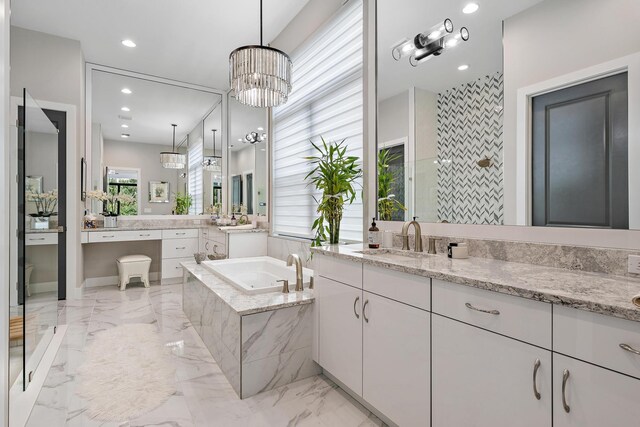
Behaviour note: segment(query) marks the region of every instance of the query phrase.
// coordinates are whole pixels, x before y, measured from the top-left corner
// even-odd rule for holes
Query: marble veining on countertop
[[[629,320],[640,321],[640,309],[632,303],[633,296],[640,294],[640,279],[630,277],[580,271],[522,263],[482,258],[450,259],[444,254],[432,255],[422,254],[416,258],[399,259],[393,255],[404,251],[395,250],[387,251],[390,256],[385,257],[383,248],[377,255],[358,253],[363,250],[362,245],[338,245],[312,248],[312,252],[317,256],[322,255],[360,262],[370,265],[473,287],[571,307]]]
[[[148,225],[135,225],[131,226],[127,225],[120,226],[113,228],[107,228],[103,227],[95,228],[83,228],[82,231],[85,232],[100,232],[123,231],[130,231],[153,230],[159,230],[182,229],[200,229],[207,228],[207,224],[203,224],[197,225],[198,224],[184,225],[173,225],[169,224],[165,225],[152,224]]]
[[[228,305],[240,315],[246,315],[288,307],[305,304],[311,304],[314,300],[313,290],[306,289],[300,292],[296,292],[292,290],[287,294],[279,292],[273,292],[258,294],[246,294],[208,270],[203,265],[199,265],[194,261],[186,261],[181,263],[185,270],[191,274],[221,298]]]
[[[229,234],[254,233],[265,233],[269,231],[266,229],[256,228],[252,228],[254,229],[219,229],[221,232]]]

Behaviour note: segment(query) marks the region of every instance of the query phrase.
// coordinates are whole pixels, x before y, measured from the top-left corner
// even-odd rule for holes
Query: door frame
[[[77,260],[81,251],[80,240],[80,228],[81,208],[78,204],[80,199],[80,158],[77,152],[78,144],[76,144],[77,126],[76,106],[74,105],[35,99],[39,106],[45,109],[66,112],[66,189],[67,193],[66,208],[66,251],[64,255],[66,259],[66,299],[74,299],[79,297],[81,289],[75,286],[79,281],[77,270]],[[10,124],[16,124],[18,117],[18,107],[24,103],[21,97],[11,96],[10,101]],[[10,254],[17,254],[18,242],[16,231],[11,231],[10,236]],[[17,264],[11,257],[10,266],[10,283],[16,283],[18,275]],[[16,207],[17,199],[17,183],[12,180],[11,189],[11,205]],[[17,302],[17,294],[14,290],[14,285],[11,285],[11,302]],[[11,218],[10,230],[17,230],[17,218]],[[17,165],[11,162],[12,175],[14,166],[17,174]],[[17,132],[11,139],[12,144],[17,136]]]
[[[516,225],[532,226],[532,169],[531,165],[532,153],[532,101],[533,97],[624,72],[628,72],[628,117],[640,117],[640,53],[636,53],[599,64],[518,89],[517,94],[516,151]],[[630,168],[628,176],[629,190],[629,230],[640,229],[640,168]],[[630,164],[640,164],[640,121],[629,120],[628,131],[628,160]]]

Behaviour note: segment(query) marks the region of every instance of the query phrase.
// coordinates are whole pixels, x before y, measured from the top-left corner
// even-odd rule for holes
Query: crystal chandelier
[[[173,137],[172,152],[160,152],[160,160],[163,168],[174,169],[183,169],[186,164],[186,156],[175,151],[175,135],[177,124],[172,124],[173,130]]]
[[[216,173],[221,173],[222,167],[221,163],[223,158],[220,156],[216,156],[216,146],[215,139],[216,129],[212,129],[213,135],[213,156],[205,156],[203,162],[202,161],[203,170],[210,171]]]
[[[292,62],[287,54],[277,49],[263,45],[262,16],[262,0],[260,0],[260,45],[251,45],[243,46],[234,50],[229,56],[230,76],[230,86],[235,93],[237,101],[243,104],[256,107],[273,107],[286,103],[291,89],[291,74]]]

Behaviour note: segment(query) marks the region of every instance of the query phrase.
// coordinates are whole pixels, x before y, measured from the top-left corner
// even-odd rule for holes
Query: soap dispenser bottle
[[[368,231],[368,247],[371,249],[377,249],[380,247],[381,237],[379,228],[376,225],[375,218],[373,218],[372,224]]]

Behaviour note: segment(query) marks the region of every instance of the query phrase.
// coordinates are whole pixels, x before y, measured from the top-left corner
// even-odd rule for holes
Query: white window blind
[[[203,172],[202,168],[203,154],[203,141],[201,135],[192,139],[190,134],[188,149],[188,192],[192,198],[192,203],[189,209],[189,214],[196,215],[203,213]]]
[[[316,203],[312,196],[319,198],[312,186],[308,186],[304,178],[311,169],[304,157],[315,154],[310,140],[320,143],[320,135],[327,141],[346,141],[348,155],[363,157],[363,15],[362,0],[351,0],[329,21],[290,55],[293,63],[292,92],[287,103],[273,110],[273,229],[275,234],[307,238],[313,238],[312,224],[316,216]],[[341,225],[341,240],[362,241],[363,207],[361,197],[362,180],[356,184],[357,197],[353,204],[345,208]]]

